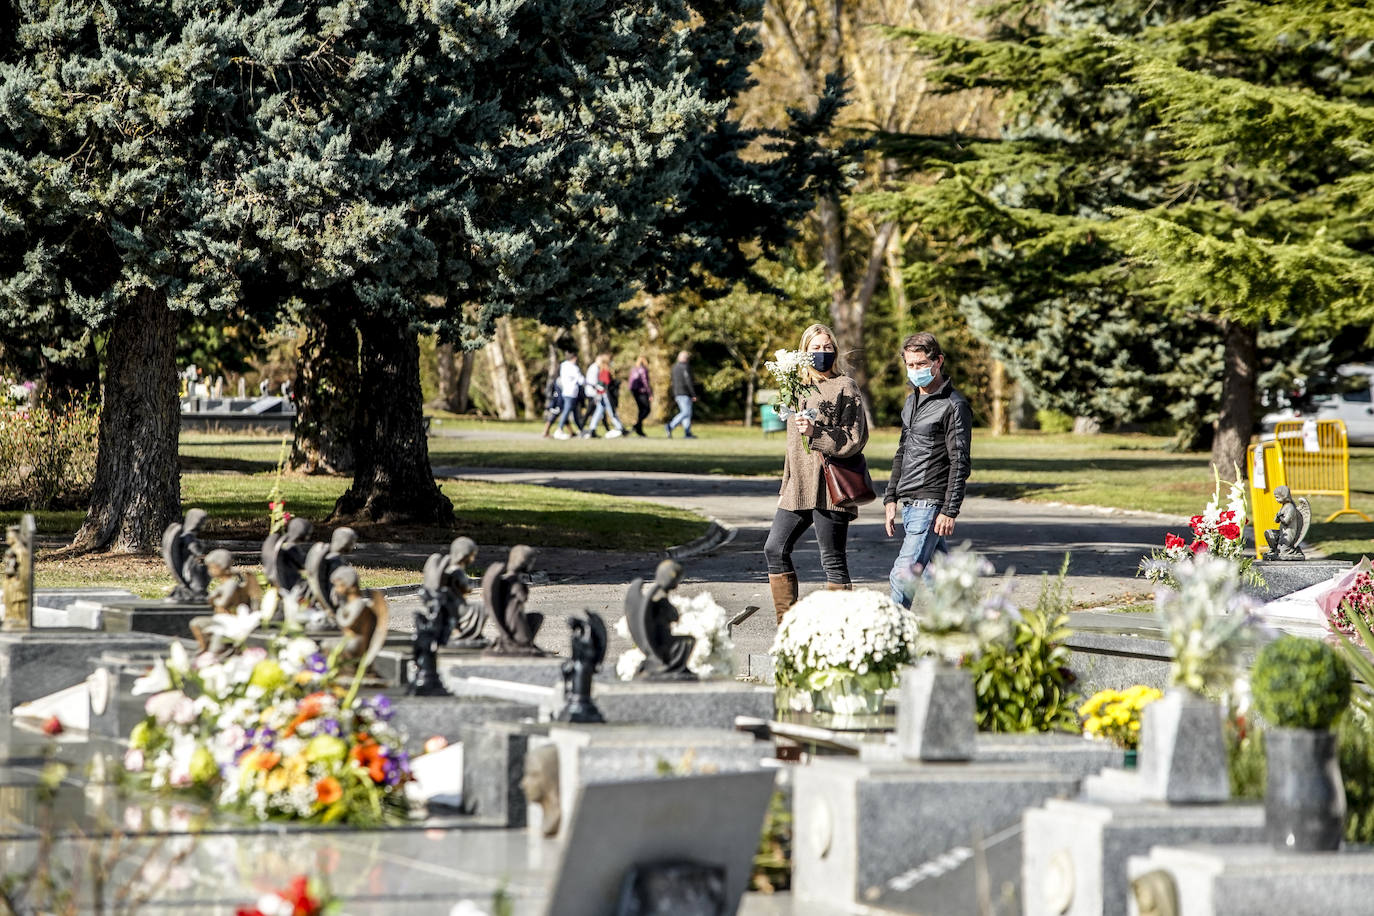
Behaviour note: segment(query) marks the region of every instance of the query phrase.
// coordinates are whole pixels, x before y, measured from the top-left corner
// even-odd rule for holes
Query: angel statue
[[[356,663],[357,678],[364,677],[369,666],[383,647],[388,632],[389,620],[388,605],[382,591],[375,589],[363,590],[360,586],[357,572],[352,566],[344,565],[333,571],[330,580],[337,608],[336,617],[343,631],[342,637],[332,651],[345,664]]]
[[[525,611],[529,593],[524,577],[531,570],[535,551],[526,545],[517,545],[511,549],[507,563],[493,563],[483,575],[482,584],[485,602],[499,631],[495,644],[488,652],[495,655],[526,655],[541,656],[546,653],[534,644],[534,640],[543,622],[544,614]]]
[[[679,617],[669,595],[680,582],[683,567],[674,560],[663,560],[656,569],[655,580],[646,592],[643,578],[637,578],[630,583],[625,602],[625,614],[632,638],[645,657],[634,677],[650,680],[697,680],[696,675],[687,669],[687,663],[695,646],[695,637],[672,634],[672,625]]]
[[[1264,534],[1270,549],[1267,559],[1281,561],[1301,561],[1306,559],[1300,545],[1307,533],[1311,523],[1311,511],[1309,501],[1304,497],[1293,500],[1289,487],[1280,485],[1274,489],[1274,496],[1280,505],[1275,520],[1278,530],[1266,530]]]
[[[471,644],[479,638],[486,615],[480,601],[472,595],[475,585],[466,573],[466,567],[476,559],[477,545],[471,538],[461,537],[453,541],[447,554],[436,553],[431,555],[425,564],[420,592],[421,604],[414,612],[415,634],[412,645],[414,677],[408,691],[413,695],[448,695],[437,673],[437,652],[456,634],[459,640],[474,648],[485,646],[485,640],[475,647]]]
[[[298,613],[301,600],[306,596],[309,586],[304,574],[307,551],[305,543],[313,531],[313,525],[307,520],[298,516],[290,519],[284,533],[270,532],[265,539],[261,551],[262,567],[268,582],[275,588],[276,597],[265,600],[263,609],[268,620],[275,616],[277,605],[282,608],[283,616],[288,627],[299,626]]]
[[[261,591],[256,576],[240,574],[234,570],[230,551],[221,548],[208,552],[204,561],[210,579],[215,583],[208,596],[215,615],[192,618],[189,627],[200,649],[218,655],[224,654],[227,647],[221,615],[238,618],[251,612],[260,603]]]
[[[206,511],[194,507],[187,512],[183,521],[170,524],[164,531],[162,542],[162,558],[177,583],[166,600],[184,603],[203,603],[207,601],[207,593],[210,577],[204,562],[205,550],[198,537],[199,529],[206,516]]]
[[[593,701],[591,696],[593,676],[604,660],[607,646],[607,631],[602,617],[587,610],[585,618],[576,616],[567,617],[571,633],[571,658],[562,662],[561,669],[564,686],[565,705],[555,718],[558,722],[597,723],[606,721]]]
[[[335,570],[349,563],[345,556],[354,550],[357,540],[356,532],[350,527],[341,527],[334,530],[329,543],[317,542],[307,552],[304,563],[303,576],[309,591],[311,605],[318,610],[310,613],[313,619],[306,621],[307,629],[322,629],[331,623],[337,612],[337,605],[334,598],[330,578]]]

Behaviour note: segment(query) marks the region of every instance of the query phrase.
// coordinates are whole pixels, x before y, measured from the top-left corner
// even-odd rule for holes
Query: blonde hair
[[[802,352],[806,352],[811,342],[817,337],[823,334],[829,337],[836,350],[836,360],[832,368],[833,375],[826,375],[819,372],[809,365],[804,367],[804,371],[809,382],[814,384],[823,379],[845,374],[840,364],[838,349],[838,340],[834,332],[829,326],[818,323],[812,323],[802,334],[799,348]]]

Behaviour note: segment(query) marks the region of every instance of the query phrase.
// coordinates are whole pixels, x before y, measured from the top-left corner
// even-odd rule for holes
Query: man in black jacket
[[[922,332],[907,337],[901,351],[910,384],[915,388],[903,406],[901,434],[884,500],[886,533],[890,538],[895,532],[899,511],[905,538],[890,575],[892,600],[910,608],[915,580],[925,570],[936,550],[947,551],[945,539],[953,534],[969,474],[972,419],[969,403],[943,374],[945,358],[934,335]]]
[[[678,414],[665,424],[665,432],[671,439],[674,427],[682,426],[685,438],[696,438],[692,431],[692,423],[693,405],[697,399],[689,364],[690,354],[684,349],[678,356],[670,371],[671,391],[678,407]]]

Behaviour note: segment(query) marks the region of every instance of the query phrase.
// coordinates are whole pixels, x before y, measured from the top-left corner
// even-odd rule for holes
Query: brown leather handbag
[[[854,508],[874,501],[877,497],[864,455],[861,453],[848,458],[838,458],[824,457],[823,462],[823,473],[830,502],[838,508]]]

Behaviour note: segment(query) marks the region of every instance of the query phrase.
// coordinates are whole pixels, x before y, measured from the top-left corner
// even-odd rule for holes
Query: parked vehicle
[[[1291,406],[1264,415],[1261,420],[1261,432],[1271,437],[1277,421],[1297,419],[1339,419],[1345,422],[1348,442],[1352,445],[1374,445],[1374,364],[1348,364],[1337,368],[1334,376],[1309,378],[1305,390],[1292,399]]]

